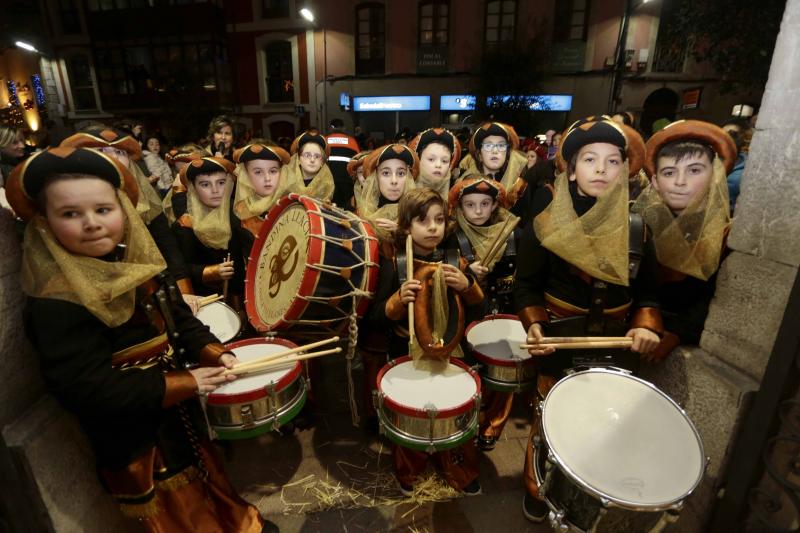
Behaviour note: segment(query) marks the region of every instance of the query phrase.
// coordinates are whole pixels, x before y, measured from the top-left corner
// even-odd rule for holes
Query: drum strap
[[[517,229],[514,229],[509,236],[506,243],[506,248],[504,252],[503,257],[507,257],[516,256],[516,241],[515,236]]]
[[[443,262],[460,269],[460,258],[458,250],[449,248],[448,248],[443,251],[437,250],[432,257],[432,261],[443,261]],[[404,250],[397,250],[395,257],[397,274],[400,285],[401,285],[407,281],[407,262],[408,260]]]
[[[632,280],[637,277],[643,255],[645,240],[645,234],[646,228],[641,214],[637,213],[630,213],[629,216],[629,279]]]
[[[473,248],[466,235],[461,229],[456,230],[456,235],[461,253],[470,264],[474,262],[476,258],[473,252]]]

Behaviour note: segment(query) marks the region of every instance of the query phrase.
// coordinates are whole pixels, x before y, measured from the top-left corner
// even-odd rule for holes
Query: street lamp
[[[327,36],[326,29],[323,25],[322,29],[323,33],[323,84],[323,111],[319,121],[319,125],[322,129],[326,127],[327,113],[327,84],[328,80],[327,67]],[[304,7],[299,10],[300,16],[310,23],[314,24],[316,19],[314,13],[308,8]],[[315,97],[316,95],[316,86],[315,88]],[[310,45],[313,46],[313,41]],[[326,120],[321,120],[323,118]]]
[[[16,41],[15,44],[18,47],[31,52],[37,53],[38,51],[34,46],[28,43],[21,41]]]
[[[311,11],[307,8],[303,8],[299,10],[299,14],[306,20],[313,23],[315,19],[313,12]]]

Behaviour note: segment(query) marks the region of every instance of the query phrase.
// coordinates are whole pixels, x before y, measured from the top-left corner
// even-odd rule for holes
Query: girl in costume
[[[281,167],[289,162],[290,155],[282,148],[261,143],[252,143],[234,152],[234,160],[237,164],[236,170],[237,184],[234,202],[234,212],[241,221],[241,225],[238,229],[241,236],[242,250],[246,261],[267,212],[284,194],[285,184],[281,182]]]
[[[649,353],[658,345],[663,328],[658,305],[655,250],[647,236],[640,216],[629,216],[627,177],[640,169],[644,151],[642,139],[605,117],[591,117],[576,122],[565,132],[558,156],[563,169],[552,188],[539,188],[532,202],[534,222],[524,228],[520,241],[514,292],[516,307],[531,344],[540,344],[545,334],[558,336],[632,336],[632,352]],[[567,350],[554,353],[554,349],[533,347],[528,351],[539,358],[538,392],[543,398],[566,369],[581,364],[605,364],[636,371],[639,357],[627,350]],[[539,497],[533,467],[533,442],[538,429],[533,423],[525,461],[524,477],[527,490],[524,502],[525,516],[534,521],[544,520],[548,508]]]
[[[326,139],[315,129],[311,129],[298,136],[293,142],[290,149],[291,157],[288,163],[282,167],[281,181],[285,183],[287,191],[309,196],[327,202],[332,198],[334,190],[334,183],[333,176],[326,162],[328,156],[330,152]]]
[[[144,136],[145,142],[145,147],[142,151],[143,158],[146,166],[150,174],[156,178],[154,185],[162,197],[170,190],[174,179],[172,172],[168,164],[161,156],[161,141],[157,135],[152,134]]]
[[[89,149],[59,147],[36,154],[12,173],[8,193],[16,212],[28,221],[23,242],[22,285],[28,297],[24,316],[26,333],[42,359],[40,366],[47,386],[65,408],[76,415],[93,448],[102,485],[119,503],[123,513],[138,520],[147,531],[231,531],[252,533],[277,530],[272,523],[264,524],[257,510],[239,497],[227,480],[219,456],[205,433],[205,422],[196,394],[209,392],[234,378],[223,372],[238,362],[193,315],[179,297],[155,244],[135,208],[138,187],[127,169],[105,154]]]
[[[470,156],[464,158],[461,164],[463,170],[460,177],[464,178],[474,176],[488,177],[501,183],[506,190],[509,209],[516,215],[521,217],[523,226],[527,221],[527,214],[530,200],[526,182],[521,178],[527,167],[527,158],[519,149],[519,139],[515,131],[511,126],[497,122],[488,122],[479,127],[474,133],[469,144]]]
[[[726,176],[736,161],[736,146],[725,131],[715,125],[703,121],[686,120],[672,123],[652,136],[647,142],[646,171],[651,176],[650,184],[633,205],[633,210],[641,214],[652,234],[659,263],[658,292],[664,320],[664,335],[657,349],[646,357],[651,360],[661,360],[680,344],[698,344],[710,303],[715,290],[717,274],[731,223]]]
[[[364,161],[363,167],[366,178],[360,193],[356,198],[356,213],[371,223],[382,243],[394,243],[394,233],[397,228],[398,201],[409,191],[416,188],[415,181],[419,173],[419,161],[416,153],[406,145],[390,144],[374,150]]]
[[[444,296],[442,301],[431,302],[433,330],[441,332],[454,330],[446,325],[451,320],[462,320],[454,338],[445,340],[446,344],[455,346],[453,356],[461,354],[458,344],[463,336],[463,320],[472,317],[483,317],[485,306],[483,292],[472,276],[463,272],[467,269],[466,261],[459,257],[456,250],[443,251],[440,247],[445,235],[446,219],[444,198],[429,188],[411,190],[401,198],[398,213],[398,224],[394,253],[381,258],[379,281],[374,300],[366,314],[371,327],[391,331],[388,352],[390,359],[409,354],[409,334],[406,328],[409,303],[416,300],[423,283],[415,279],[400,280],[406,273],[399,265],[410,259],[414,262],[415,277],[420,276],[420,269],[432,264],[439,264],[432,281],[434,295],[439,291]],[[467,444],[452,449],[431,454],[394,446],[395,475],[404,494],[411,495],[413,486],[431,458],[436,462],[447,482],[453,487],[470,495],[478,494],[482,491],[478,481],[477,452],[474,441],[470,440]],[[405,257],[405,242],[409,234],[413,242],[413,258]],[[466,308],[462,317],[457,310]],[[377,372],[371,386],[376,384]],[[412,357],[417,358],[419,354],[411,353]]]
[[[459,181],[450,192],[450,204],[454,210],[457,226],[455,234],[455,240],[473,275],[487,295],[489,313],[513,313],[512,292],[517,250],[517,236],[516,227],[520,219],[504,208],[505,192],[501,184],[488,178],[470,177]],[[513,394],[487,390],[482,393],[482,420],[479,428],[478,446],[485,451],[493,449],[509,416],[513,400]]]
[[[188,143],[172,149],[165,155],[165,161],[170,165],[173,172],[173,178],[172,185],[162,201],[162,206],[170,226],[181,216],[186,213],[186,190],[179,178],[180,171],[191,161],[202,158],[205,152],[199,145],[192,143]]]
[[[172,228],[187,263],[187,267],[197,294],[204,295],[223,292],[224,282],[229,282],[229,290],[234,302],[234,308],[240,308],[236,303],[243,293],[244,268],[238,232],[232,230],[240,225],[239,219],[231,212],[230,203],[235,165],[226,159],[210,157],[193,160],[181,170],[180,178],[187,190],[187,213],[178,218]]]
[[[364,184],[366,180],[366,176],[364,173],[363,165],[365,158],[372,152],[368,151],[362,151],[354,156],[347,165],[347,172],[354,181],[353,192],[354,194],[351,200],[351,207],[355,210],[356,202],[356,198],[362,194]]]
[[[417,152],[420,162],[420,172],[417,181],[417,187],[428,187],[438,192],[443,198],[447,199],[450,188],[452,169],[458,165],[461,153],[461,147],[459,142],[452,133],[443,128],[431,128],[420,133],[409,143],[409,147]]]

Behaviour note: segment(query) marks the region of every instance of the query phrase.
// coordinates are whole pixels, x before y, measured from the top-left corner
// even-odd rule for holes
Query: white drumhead
[[[557,459],[576,479],[619,504],[657,507],[680,501],[696,486],[703,474],[704,464],[702,444],[689,419],[661,392],[637,378],[617,372],[592,370],[570,375],[558,382],[546,397],[542,411],[542,425],[547,443]]]
[[[424,409],[426,405],[432,404],[439,410],[455,408],[470,400],[477,392],[477,387],[474,379],[468,372],[450,362],[441,372],[433,372],[414,368],[413,361],[407,361],[396,365],[384,374],[380,384],[381,390],[395,402],[411,408]]]
[[[236,380],[217,389],[212,393],[213,395],[236,394],[248,392],[261,388],[278,381],[301,363],[295,362],[280,366],[268,372],[261,372],[257,374],[237,378]],[[232,348],[231,350],[242,363],[272,354],[288,350],[289,348],[279,344],[263,342]]]
[[[209,327],[212,334],[214,335],[223,343],[227,342],[234,338],[239,332],[241,327],[241,320],[235,311],[223,302],[213,302],[202,307],[196,315],[196,318]]]
[[[519,348],[520,344],[527,343],[527,334],[519,320],[502,318],[479,322],[470,329],[467,335],[467,341],[472,345],[474,350],[492,358],[501,359],[527,359],[531,357],[526,350]]]

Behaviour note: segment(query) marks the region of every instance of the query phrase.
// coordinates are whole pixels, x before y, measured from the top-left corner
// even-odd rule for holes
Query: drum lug
[[[554,465],[549,458],[545,462],[545,472],[544,481],[539,489],[540,489],[540,497],[545,497],[549,490],[550,486],[552,482],[552,473]],[[549,452],[547,456],[550,456]]]
[[[373,390],[372,393],[373,401],[373,405],[378,416],[379,420],[379,435],[385,435],[385,427],[383,423],[381,423],[382,418],[381,415],[383,412],[383,400],[385,395],[379,390]]]
[[[548,520],[550,524],[551,528],[557,531],[569,531],[569,525],[564,521],[565,516],[565,512],[563,510],[555,511],[551,510],[548,514]]]
[[[270,384],[267,389],[274,412],[273,416],[272,425],[272,429],[276,431],[279,429],[280,425],[278,418],[279,405],[278,404],[278,397],[276,388],[274,384]]]
[[[242,420],[242,424],[243,428],[248,429],[254,427],[254,419],[251,404],[246,404],[241,406],[240,411],[240,415]]]
[[[436,449],[434,445],[434,426],[438,410],[434,404],[428,403],[422,408],[425,410],[429,420],[429,444],[426,450],[429,454],[435,453]]]

